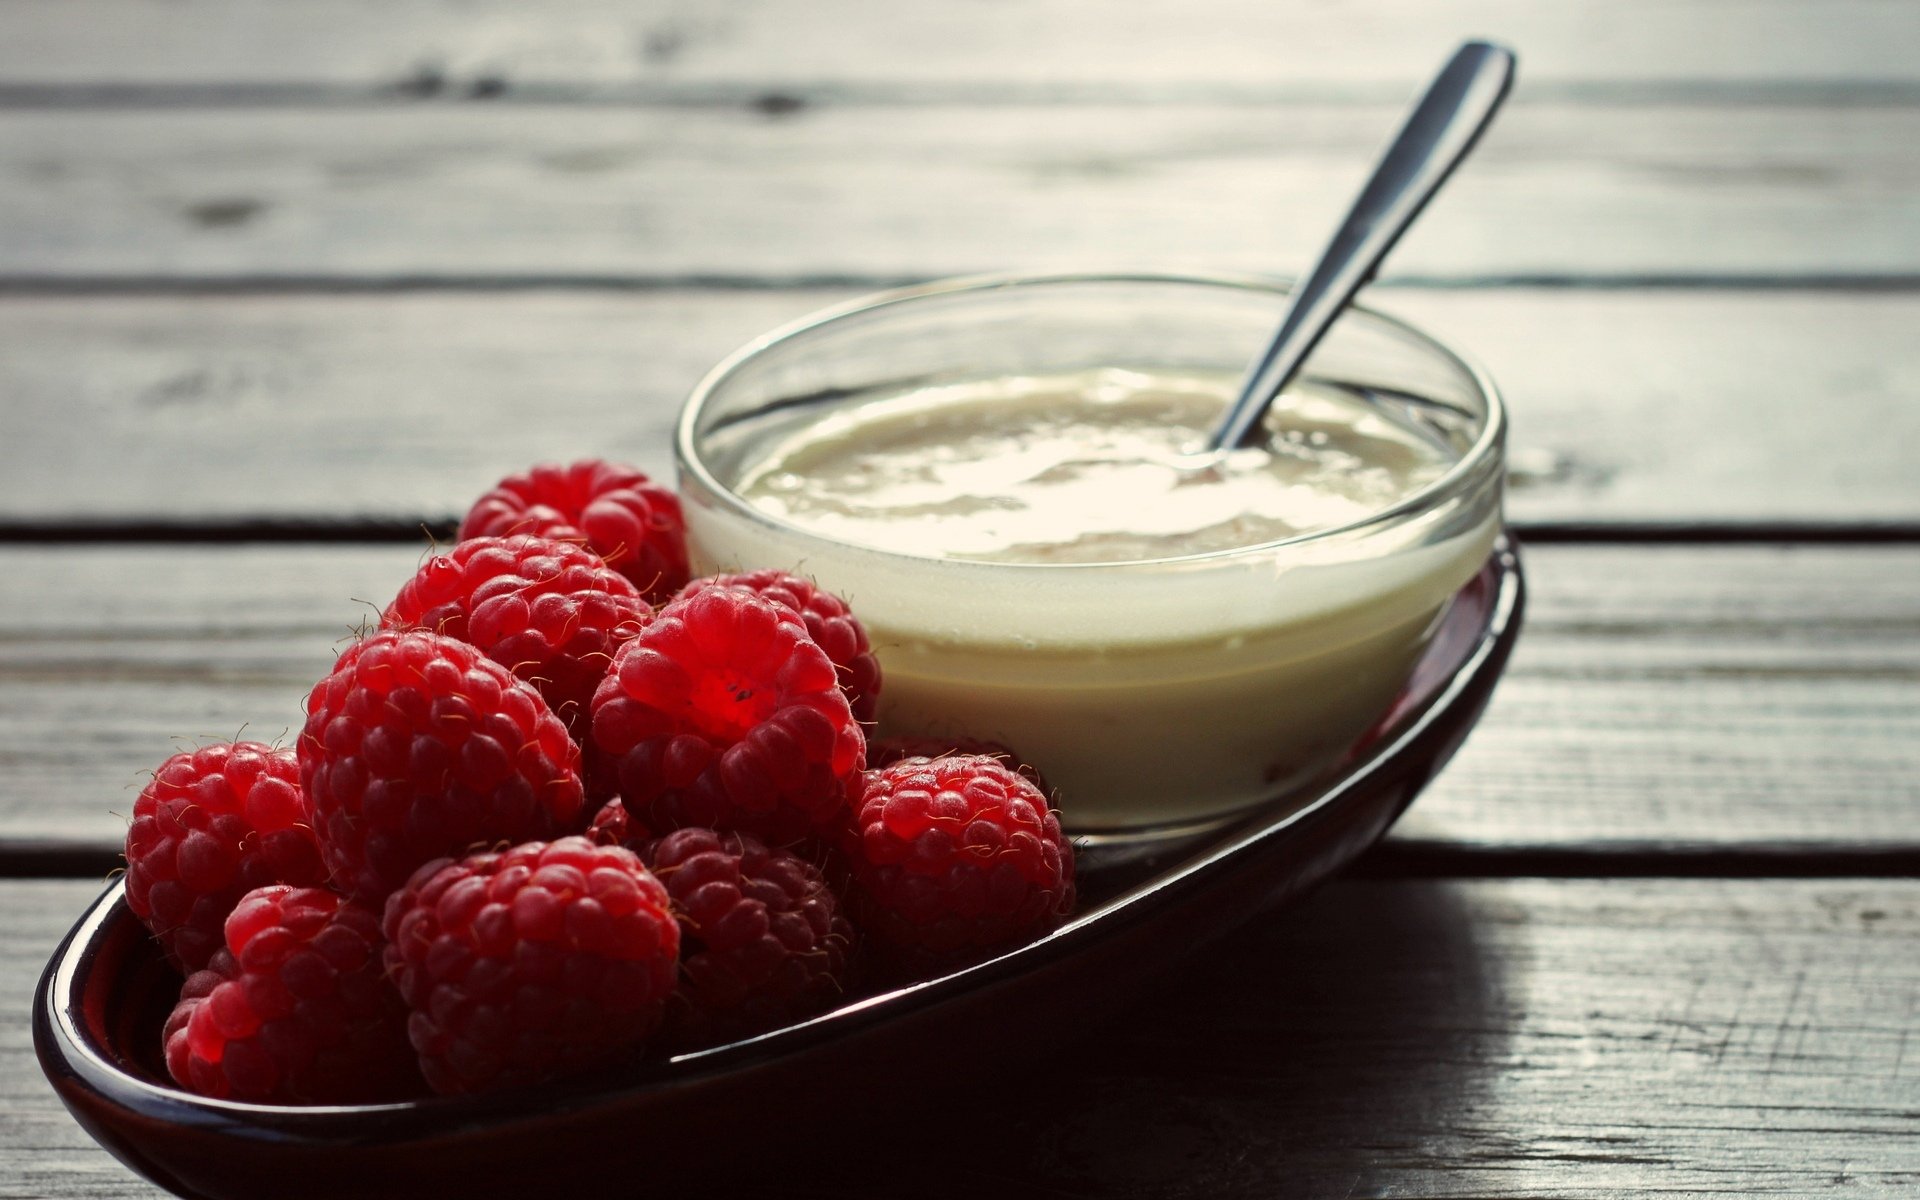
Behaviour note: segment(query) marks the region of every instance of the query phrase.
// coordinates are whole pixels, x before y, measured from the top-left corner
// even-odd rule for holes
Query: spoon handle
[[[1267,408],[1297,372],[1327,330],[1460,161],[1464,159],[1499,108],[1511,85],[1516,61],[1511,50],[1475,40],[1460,46],[1410,114],[1313,268],[1292,291],[1288,309],[1270,343],[1250,367],[1233,405],[1211,436],[1205,450],[1216,453],[1240,446],[1259,424]]]

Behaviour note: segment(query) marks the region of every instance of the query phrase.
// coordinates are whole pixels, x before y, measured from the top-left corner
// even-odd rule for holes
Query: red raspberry
[[[651,834],[642,823],[632,818],[620,798],[614,797],[601,806],[590,824],[586,836],[598,846],[623,846],[638,853],[651,838]]]
[[[665,890],[632,852],[571,837],[549,843],[530,843],[505,851],[425,864],[385,906],[386,966],[411,1011],[408,1032],[429,1085],[442,1094],[461,1094],[523,1084],[600,1064],[638,1048],[656,1027],[675,980],[679,939]]]
[[[383,974],[379,917],[327,890],[276,885],[249,892],[226,922],[225,939],[231,958],[189,980],[165,1032],[169,1071],[182,1086],[211,1097],[298,1104],[368,1103],[399,1099],[422,1090],[406,1045],[405,1010]]]
[[[225,949],[223,934],[221,948],[214,953],[206,967],[189,975],[183,986],[180,997],[164,1025],[162,1039],[164,1059],[170,1076],[188,1087],[190,1054],[190,1045],[187,1032],[192,1015],[219,984],[235,977],[239,971],[231,954]]]
[[[862,930],[910,960],[949,963],[975,958],[1041,934],[1071,911],[1074,897],[1072,851],[1045,796],[1032,783],[992,757],[950,756],[935,759],[913,758],[864,775],[857,793],[854,837],[847,849],[856,887],[856,921]]]
[[[303,782],[311,801],[316,833],[335,884],[364,903],[378,904],[423,862],[477,845],[555,836],[578,827],[584,803],[578,748],[537,692],[471,646],[424,630],[376,633],[343,653],[331,674],[316,685],[307,701],[307,719],[298,747]]]
[[[743,587],[801,614],[811,637],[820,645],[836,668],[855,718],[865,724],[873,723],[881,681],[881,667],[871,650],[867,633],[844,600],[802,577],[773,569],[743,574],[720,575],[693,580],[675,597],[681,600],[709,587],[726,586]]]
[[[664,603],[689,577],[683,519],[677,495],[631,467],[588,458],[569,465],[543,464],[505,479],[475,503],[461,524],[460,539],[528,533],[585,545],[631,581],[651,603]]]
[[[1011,747],[997,741],[967,737],[943,738],[928,736],[897,736],[870,742],[868,759],[869,769],[881,769],[910,758],[938,758],[953,755],[983,756],[998,760],[1032,782],[1043,794],[1052,797],[1053,791],[1038,768],[1024,761]]]
[[[126,842],[128,906],[154,932],[170,960],[186,974],[202,969],[221,946],[224,921],[244,894],[271,883],[318,885],[326,879],[294,751],[252,742],[213,745],[175,755],[162,764],[136,800]]]
[[[593,744],[601,768],[632,811],[663,830],[691,826],[741,830],[779,845],[844,821],[846,785],[864,763],[864,738],[839,687],[835,669],[795,612],[742,589],[713,587],[666,606],[645,629],[623,645],[593,700]]]
[[[668,889],[682,932],[682,965],[679,989],[667,1012],[674,1042],[686,1046],[713,1045],[761,1033],[824,1010],[842,995],[852,931],[819,870],[790,851],[771,849],[749,836],[686,828],[655,841],[643,856]]]
[[[553,710],[579,738],[585,738],[592,694],[611,663],[613,651],[650,619],[651,610],[630,582],[582,546],[522,534],[511,538],[477,538],[461,542],[449,554],[433,556],[400,592],[383,615],[382,628],[423,628],[473,645],[537,688]]]

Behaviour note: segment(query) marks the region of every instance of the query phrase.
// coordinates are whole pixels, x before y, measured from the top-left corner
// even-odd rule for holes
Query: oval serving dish
[[[857,1127],[867,1137],[912,1108],[913,1082],[935,1073],[980,1076],[1030,1053],[1056,1054],[1088,1016],[1140,990],[1190,949],[1313,887],[1376,841],[1459,746],[1484,709],[1519,632],[1524,589],[1517,553],[1505,542],[1452,604],[1403,698],[1334,776],[1310,790],[1155,857],[1102,863],[1096,851],[1082,859],[1079,915],[1044,938],[963,970],[857,999],[819,1017],[748,1040],[643,1065],[500,1094],[372,1106],[293,1108],[204,1099],[172,1087],[159,1060],[160,1028],[181,986],[113,883],[69,932],[44,972],[35,996],[34,1041],[42,1067],[63,1102],[89,1134],[134,1170],[178,1194],[215,1198],[536,1194],[563,1188],[605,1188],[622,1175],[658,1195],[681,1179],[711,1183],[715,1159],[740,1157],[727,1139],[751,1129],[754,1149],[769,1152],[771,1131],[796,1141]],[[805,1170],[805,1159],[783,1155],[762,1166],[790,1185]]]

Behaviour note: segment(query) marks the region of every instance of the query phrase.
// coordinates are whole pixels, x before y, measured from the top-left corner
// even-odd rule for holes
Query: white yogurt
[[[811,426],[768,450],[734,488],[755,508],[828,537],[904,554],[972,560],[1033,563],[1136,562],[1242,548],[1348,524],[1390,507],[1441,477],[1453,463],[1446,449],[1343,392],[1305,388],[1290,392],[1265,444],[1236,450],[1215,469],[1197,472],[1181,453],[1202,440],[1223,405],[1228,380],[1156,377],[1108,369],[1065,378],[1007,380],[925,389],[866,404]]]

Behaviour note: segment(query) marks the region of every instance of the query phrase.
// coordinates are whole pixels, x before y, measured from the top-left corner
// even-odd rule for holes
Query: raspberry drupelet
[[[676,976],[680,936],[663,887],[631,851],[572,837],[426,864],[386,904],[387,970],[409,1008],[408,1033],[428,1083],[441,1094],[462,1094],[520,1085],[615,1061],[640,1049],[658,1025]]]
[[[482,537],[460,542],[449,553],[432,557],[402,589],[383,614],[382,629],[421,628],[471,644],[534,686],[579,741],[585,737],[592,694],[611,664],[613,651],[650,619],[651,610],[630,581],[582,546],[540,537],[519,535],[507,538]]]
[[[677,598],[683,599],[711,587],[743,587],[801,614],[810,635],[835,665],[855,719],[867,725],[873,724],[882,680],[880,664],[871,649],[867,632],[841,597],[822,589],[809,579],[775,569],[741,574],[726,574],[696,579],[683,588]]]
[[[903,962],[917,966],[957,965],[1037,937],[1071,913],[1074,897],[1073,852],[1046,797],[1028,780],[993,757],[956,755],[937,758],[910,758],[864,775],[856,794],[854,826],[845,849],[854,879],[853,918],[862,934],[888,948]]]
[[[379,632],[349,648],[309,695],[307,720],[298,745],[303,784],[311,801],[316,833],[334,886],[368,904],[378,904],[423,862],[485,844],[549,838],[576,830],[584,823],[579,749],[537,692],[470,645],[428,631]]]
[[[650,603],[663,603],[689,580],[683,517],[677,495],[632,467],[587,458],[567,465],[542,464],[504,479],[474,504],[462,522],[459,538],[532,534],[584,545],[629,579]]]
[[[618,652],[612,669],[593,699],[592,755],[599,785],[620,795],[634,816],[657,830],[700,827],[748,832],[778,846],[843,825],[847,785],[864,764],[865,739],[839,686],[837,672],[798,614],[742,588],[712,587],[670,604]]]
[[[162,764],[136,800],[125,844],[128,907],[153,931],[169,959],[187,975],[202,969],[223,945],[223,924],[242,896],[255,888],[275,883],[319,885],[328,877],[313,832],[309,805],[300,785],[295,751],[249,742],[215,744],[175,755]]]
[[[250,891],[230,915],[225,928],[226,953],[216,957],[213,967],[190,978],[163,1035],[169,1072],[184,1086],[204,1096],[290,1104],[372,1103],[404,1098],[424,1091],[408,1050],[404,1007],[383,974],[379,916],[329,890],[278,885]]]

